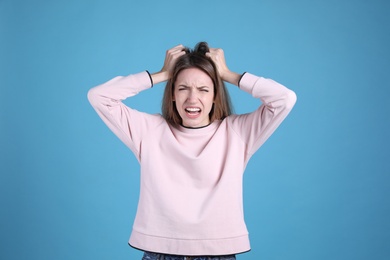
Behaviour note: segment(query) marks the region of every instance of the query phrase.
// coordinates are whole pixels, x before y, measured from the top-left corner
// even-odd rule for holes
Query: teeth
[[[199,112],[200,110],[200,108],[186,108],[187,111],[192,112]]]

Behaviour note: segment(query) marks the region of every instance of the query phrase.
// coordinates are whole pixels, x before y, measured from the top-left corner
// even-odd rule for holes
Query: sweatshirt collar
[[[221,121],[220,120],[216,120],[209,124],[209,125],[197,128],[183,127],[185,126],[180,125],[177,127],[180,132],[194,134],[204,134],[214,130],[218,127]]]

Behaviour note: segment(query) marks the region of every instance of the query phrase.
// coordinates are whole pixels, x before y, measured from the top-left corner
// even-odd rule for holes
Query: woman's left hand
[[[230,70],[227,66],[223,49],[219,48],[210,48],[210,51],[206,53],[206,56],[210,58],[215,64],[217,68],[219,75],[223,81],[225,81],[235,85],[238,85],[238,80],[239,82],[240,75],[234,72],[230,71]]]

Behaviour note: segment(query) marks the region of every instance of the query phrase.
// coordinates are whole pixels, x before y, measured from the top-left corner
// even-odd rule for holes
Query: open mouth
[[[201,111],[201,109],[199,108],[191,107],[187,107],[189,108],[185,108],[186,113],[190,115],[198,115]]]

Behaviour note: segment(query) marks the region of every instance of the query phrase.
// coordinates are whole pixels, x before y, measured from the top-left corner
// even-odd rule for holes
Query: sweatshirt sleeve
[[[239,83],[239,87],[244,91],[250,94],[254,97],[260,99],[262,103],[258,109],[252,113],[240,115],[235,115],[231,116],[231,124],[233,129],[242,139],[247,145],[247,161],[253,154],[271,135],[286,117],[294,106],[297,98],[295,93],[291,90],[280,84],[270,79],[259,77],[249,73],[245,73],[242,77]]]
[[[140,159],[140,147],[143,135],[154,126],[162,121],[162,117],[159,115],[151,115],[146,113],[140,112],[125,105],[122,101],[129,97],[133,96],[144,90],[151,88],[152,84],[150,76],[147,71],[145,71],[140,73],[126,76],[119,76],[112,79],[107,82],[93,88],[88,91],[88,99],[92,106],[103,121],[124,144],[130,148],[136,156],[139,161]]]

